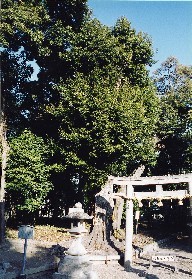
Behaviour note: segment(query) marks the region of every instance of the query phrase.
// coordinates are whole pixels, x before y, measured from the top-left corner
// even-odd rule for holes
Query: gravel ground
[[[129,272],[125,271],[123,266],[117,263],[118,264],[107,263],[109,264],[94,264],[93,269],[97,274],[99,279],[117,279],[121,278],[126,279],[145,278],[158,279],[181,279],[192,278],[192,242],[186,238],[178,239],[168,245],[163,245],[157,250],[164,253],[172,253],[176,255],[178,272],[176,274],[174,271],[174,262],[168,262],[154,263],[153,268],[149,271],[149,255],[143,255],[137,259],[136,258],[133,262],[132,270]],[[31,267],[37,267],[42,264],[49,263],[53,262],[53,256],[50,252],[50,247],[55,243],[35,242],[30,242],[28,249],[28,259],[27,263],[26,268]],[[5,245],[0,247],[0,263],[5,262],[10,262],[12,269],[17,270],[21,268],[22,262],[23,242],[13,241],[7,241]],[[35,276],[27,277],[33,279],[48,279],[52,278],[52,272],[47,272]],[[67,246],[71,243],[67,242],[64,246],[68,247]]]
[[[167,253],[176,255],[177,265],[178,272],[174,272],[174,262],[169,262],[153,263],[153,266],[151,270],[149,269],[150,261],[150,255],[143,255],[139,258],[133,261],[132,270],[129,272],[125,271],[123,266],[119,264],[94,264],[93,269],[97,274],[99,279],[121,279],[119,278],[128,279],[136,279],[140,278],[157,279],[181,279],[192,278],[192,243],[187,239],[181,239],[173,242],[168,245],[164,245],[158,249],[158,252]],[[47,279],[52,278],[50,273],[45,275],[41,276],[41,279]]]

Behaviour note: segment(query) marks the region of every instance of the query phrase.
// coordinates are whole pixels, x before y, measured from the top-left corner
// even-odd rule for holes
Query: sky
[[[100,20],[101,23],[109,26],[113,26],[118,18],[124,16],[131,22],[131,26],[138,32],[142,31],[142,32],[146,33],[151,37],[153,45],[153,49],[155,53],[154,58],[157,62],[150,70],[151,74],[156,69],[160,67],[161,63],[165,61],[169,56],[173,56],[177,58],[181,64],[188,65],[192,65],[192,1],[137,1],[105,0],[88,0],[88,7],[93,11],[93,16]]]

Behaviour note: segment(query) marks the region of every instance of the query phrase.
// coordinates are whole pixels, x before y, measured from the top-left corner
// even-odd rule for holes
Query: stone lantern
[[[71,220],[71,228],[69,231],[71,235],[75,237],[75,239],[69,248],[66,252],[66,256],[60,260],[58,267],[58,272],[54,273],[53,276],[54,279],[59,279],[63,278],[68,279],[96,279],[98,278],[96,273],[92,271],[92,265],[90,262],[89,257],[85,248],[82,243],[82,236],[89,231],[85,227],[85,221],[94,218],[83,211],[81,203],[76,203],[74,207],[69,209],[69,214],[64,217]]]
[[[69,214],[65,216],[66,219],[70,219],[71,221],[71,228],[69,231],[72,235],[79,234],[84,234],[88,232],[88,231],[85,227],[85,222],[86,220],[90,220],[94,217],[92,216],[90,216],[86,213],[84,211],[82,207],[82,204],[79,202],[78,204],[77,202],[73,208],[69,208]]]

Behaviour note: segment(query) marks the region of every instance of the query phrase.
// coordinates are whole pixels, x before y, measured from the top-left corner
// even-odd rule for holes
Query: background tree
[[[0,132],[1,168],[1,176],[0,199],[0,242],[4,240],[5,223],[4,216],[4,209],[6,182],[6,170],[9,147],[7,136],[14,133],[19,130],[26,126],[26,114],[23,110],[23,101],[25,94],[25,88],[29,80],[29,78],[32,72],[32,68],[26,63],[26,58],[22,51],[19,53],[15,53],[12,51],[4,49],[1,54],[2,61],[2,65],[1,82],[2,80],[0,103]]]
[[[154,74],[153,78],[157,86],[158,92],[160,96],[161,111],[158,124],[158,133],[159,141],[158,146],[160,147],[159,152],[159,156],[156,171],[158,174],[177,173],[185,171],[191,171],[191,157],[192,123],[192,119],[191,115],[192,109],[192,67],[181,65],[175,57],[168,58]]]
[[[9,209],[9,213],[13,213],[13,218],[16,216],[19,220],[25,222],[25,219],[28,223],[31,215],[32,218],[38,217],[38,212],[40,208],[44,203],[46,197],[52,186],[49,178],[50,174],[50,168],[47,163],[48,155],[49,155],[48,148],[45,144],[42,138],[38,137],[34,135],[29,131],[25,130],[22,134],[10,140],[10,151],[7,168],[6,174],[7,188],[7,206]]]

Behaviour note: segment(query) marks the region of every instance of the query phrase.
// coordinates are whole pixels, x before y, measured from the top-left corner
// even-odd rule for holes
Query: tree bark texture
[[[0,244],[4,242],[5,240],[5,203],[4,201],[0,201]]]
[[[120,198],[118,199],[116,199],[116,201],[113,212],[113,230],[120,230],[122,217],[124,204],[124,199]],[[120,186],[120,189],[119,187],[118,192],[122,193],[126,193],[126,188],[124,186]]]
[[[3,122],[3,114],[1,111],[0,135],[1,153],[1,177],[0,196],[0,243],[2,243],[4,241],[5,237],[5,194],[6,182],[5,177],[7,161],[8,151],[9,149],[7,140],[6,135],[6,125],[4,120]]]

